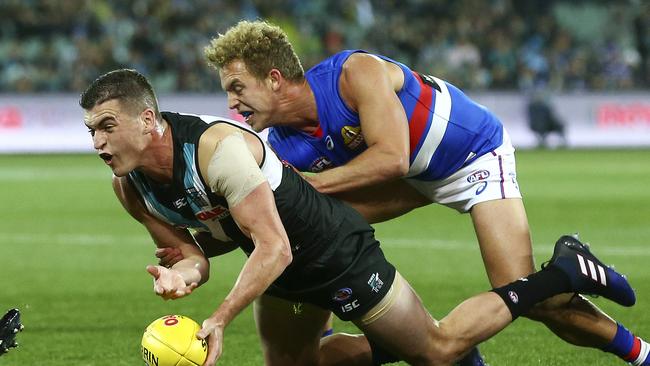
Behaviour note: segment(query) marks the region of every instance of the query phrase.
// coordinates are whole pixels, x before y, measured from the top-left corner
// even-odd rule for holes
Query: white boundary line
[[[36,233],[14,233],[0,232],[0,242],[4,245],[20,244],[24,245],[35,244],[80,245],[127,245],[152,243],[152,239],[146,234],[139,235],[99,234],[80,233],[62,234]],[[449,250],[478,253],[478,244],[473,241],[461,241],[415,238],[411,239],[391,237],[378,238],[383,248],[401,249]],[[650,256],[650,250],[647,246],[639,245],[632,245],[623,247],[600,246],[596,248],[599,255],[628,256]],[[549,244],[538,244],[533,247],[537,254],[552,254],[553,246]]]

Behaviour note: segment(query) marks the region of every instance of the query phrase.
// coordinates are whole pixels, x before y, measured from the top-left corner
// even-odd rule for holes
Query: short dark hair
[[[160,118],[156,96],[153,88],[145,76],[135,70],[129,69],[118,69],[104,74],[94,80],[80,96],[79,104],[83,109],[87,110],[91,109],[97,105],[112,99],[118,99],[128,107],[139,112],[147,108],[152,108],[156,114],[156,118]]]

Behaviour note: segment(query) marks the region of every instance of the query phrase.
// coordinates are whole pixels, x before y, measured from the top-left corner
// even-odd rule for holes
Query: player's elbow
[[[205,283],[209,280],[210,276],[210,272],[208,267],[208,269],[204,271],[201,271],[200,282],[199,280],[198,284],[201,285]]]
[[[408,172],[410,166],[409,157],[408,146],[402,146],[398,144],[394,144],[387,142],[372,144],[365,153],[368,164],[373,164],[371,170],[383,181],[404,177]]]
[[[283,269],[287,267],[292,263],[293,257],[290,244],[287,241],[285,246],[284,244],[281,250],[278,254],[278,260],[280,264],[281,264]]]
[[[257,243],[255,251],[260,251],[260,255],[264,255],[271,264],[278,275],[281,273],[291,264],[293,257],[290,244],[288,239],[279,239],[269,242],[267,242],[265,246],[263,243]]]
[[[401,156],[397,163],[395,164],[397,165],[396,169],[399,175],[397,176],[402,177],[407,176],[410,166],[409,158],[407,157]]]
[[[209,263],[206,259],[205,261],[201,260],[196,262],[194,266],[194,267],[197,272],[197,277],[198,277],[196,281],[189,281],[192,282],[197,282],[198,285],[201,285],[205,283],[209,280],[210,274],[210,268]]]
[[[404,177],[408,173],[409,169],[409,158],[399,154],[393,154],[389,160],[387,160],[387,165],[385,170],[385,174],[387,179]]]

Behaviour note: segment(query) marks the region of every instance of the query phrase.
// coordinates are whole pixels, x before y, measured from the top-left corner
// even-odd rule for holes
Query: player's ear
[[[144,125],[144,134],[148,133],[152,131],[156,128],[156,118],[155,113],[152,108],[147,108],[143,111],[142,111],[140,115],[140,119]]]
[[[273,91],[277,91],[280,87],[282,83],[284,80],[283,76],[279,70],[277,69],[271,69],[268,74],[267,81],[269,85]]]

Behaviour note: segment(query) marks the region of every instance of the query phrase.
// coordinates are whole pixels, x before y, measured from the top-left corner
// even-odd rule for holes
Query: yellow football
[[[206,358],[208,348],[205,340],[196,339],[196,334],[202,327],[193,320],[187,317],[179,315],[169,315],[160,318],[152,322],[146,329],[143,335],[141,343],[141,350],[142,356],[147,365],[152,366],[199,366],[203,364]]]

